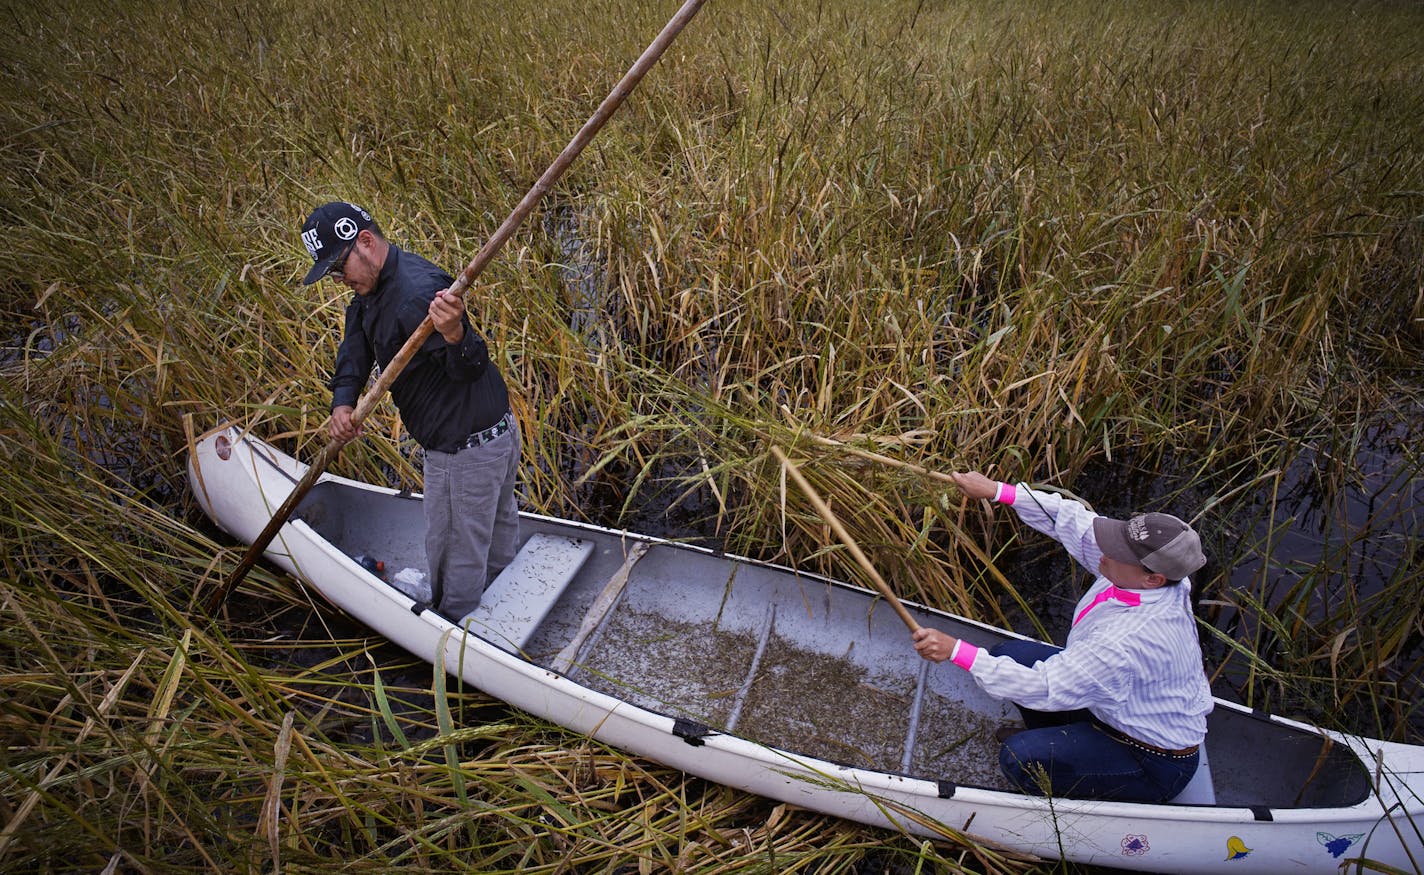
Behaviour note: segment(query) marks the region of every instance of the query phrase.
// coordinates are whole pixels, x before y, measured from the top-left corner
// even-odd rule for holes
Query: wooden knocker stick
[[[837,440],[814,434],[809,434],[812,441],[825,446],[836,448],[861,458],[906,471],[953,486],[957,486],[953,478],[946,474],[896,459],[877,453],[861,449]]]
[[[830,508],[778,446],[772,445],[771,450],[797,485],[816,508],[822,518],[826,521],[879,591],[888,601],[912,633],[921,627],[893,592],[834,514]]]

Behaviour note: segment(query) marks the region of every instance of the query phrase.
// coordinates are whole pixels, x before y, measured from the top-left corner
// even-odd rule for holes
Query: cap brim
[[[318,259],[302,281],[302,285],[310,285],[321,279],[329,272],[331,264],[335,259],[339,253],[334,251],[331,255]]]
[[[1131,549],[1127,536],[1127,522],[1098,515],[1093,521],[1093,529],[1096,542],[1102,554],[1114,560],[1141,565],[1141,561]]]

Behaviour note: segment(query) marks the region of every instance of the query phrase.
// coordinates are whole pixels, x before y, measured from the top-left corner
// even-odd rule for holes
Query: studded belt
[[[513,422],[512,412],[506,412],[498,421],[489,427],[471,434],[455,447],[454,453],[465,449],[474,448],[486,444],[503,435],[511,429]]]
[[[1100,721],[1094,720],[1095,724],[1112,737],[1133,746],[1158,754],[1175,757],[1186,757],[1198,752],[1199,744],[1180,749],[1168,749],[1147,743],[1135,738]]]

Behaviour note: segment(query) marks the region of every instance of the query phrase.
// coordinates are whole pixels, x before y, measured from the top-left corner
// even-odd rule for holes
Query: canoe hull
[[[1029,797],[973,782],[915,775],[912,768],[869,768],[716,729],[670,710],[633,702],[581,679],[454,625],[432,611],[414,612],[415,600],[365,572],[321,531],[324,511],[316,503],[281,528],[266,557],[316,589],[330,602],[403,648],[515,707],[613,746],[715,782],[860,823],[938,839],[961,829],[984,844],[1020,853],[1145,872],[1337,872],[1342,862],[1362,857],[1411,871],[1424,861],[1420,788],[1424,781],[1424,748],[1326,732],[1278,718],[1259,717],[1231,703],[1217,702],[1217,712],[1245,728],[1265,721],[1281,732],[1307,732],[1373,764],[1379,758],[1389,779],[1350,805],[1306,808],[1224,805],[1148,805]],[[212,519],[238,541],[251,543],[306,467],[256,439],[225,428],[202,437],[189,457],[189,474],[195,496]],[[615,566],[639,542],[677,553],[677,566],[736,562],[747,576],[760,569],[828,587],[862,594],[866,604],[875,605],[873,594],[776,567],[633,534],[525,514],[525,528],[595,541],[596,561]],[[855,643],[864,653],[890,639],[895,618],[882,606]],[[410,502],[391,491],[325,474],[317,487]],[[913,605],[927,622],[948,623],[986,635],[1012,634]],[[569,639],[570,631],[551,621],[549,639]],[[815,614],[818,597],[803,598],[805,611]],[[964,674],[945,667],[945,678]]]

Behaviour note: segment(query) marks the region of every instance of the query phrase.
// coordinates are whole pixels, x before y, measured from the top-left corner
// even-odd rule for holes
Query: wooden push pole
[[[707,0],[687,0],[617,84],[592,115],[456,279],[449,290],[460,299],[489,262],[600,129],[617,110],[643,77]],[[298,504],[340,452],[343,443],[332,440],[325,445],[305,474],[251,545],[233,572],[206,604],[208,613],[216,611],[259,558]],[[435,328],[432,320],[428,315],[383,370],[377,381],[359,401],[352,416],[353,427],[359,427]]]

